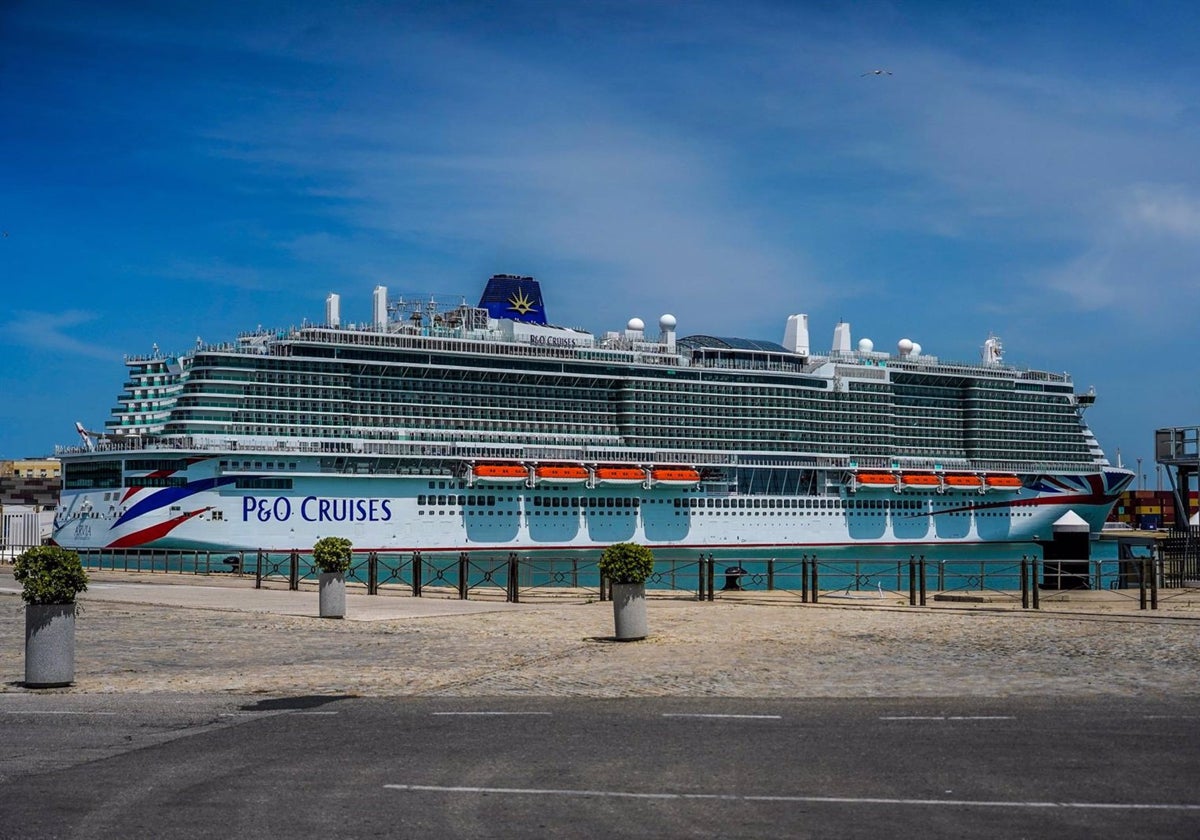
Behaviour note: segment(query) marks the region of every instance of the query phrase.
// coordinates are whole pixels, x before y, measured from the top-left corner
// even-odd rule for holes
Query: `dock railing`
[[[1016,555],[1007,559],[932,559],[919,554],[892,560],[828,558],[815,551],[797,558],[718,557],[706,552],[687,557],[656,558],[654,571],[647,583],[647,594],[654,598],[683,598],[708,602],[732,598],[746,600],[770,593],[804,603],[929,606],[930,602],[982,602],[1038,609],[1043,603],[1104,596],[1140,609],[1158,609],[1161,603],[1196,595],[1194,557],[1165,550],[1166,541],[1144,557],[1045,561],[1037,555]],[[607,600],[610,589],[598,570],[598,552],[536,553],[482,551],[474,552],[356,552],[347,576],[348,583],[370,595],[397,594],[425,597],[518,601],[550,597]],[[209,551],[131,548],[78,551],[86,569],[135,573],[222,576],[253,580],[256,588],[286,586],[293,590],[315,585],[318,575],[310,550]]]

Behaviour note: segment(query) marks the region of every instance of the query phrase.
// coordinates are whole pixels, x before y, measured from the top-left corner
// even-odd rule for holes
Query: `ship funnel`
[[[786,324],[783,346],[791,352],[805,356],[809,355],[809,342],[808,319],[807,314],[793,314],[788,317]]]
[[[340,326],[340,296],[335,293],[330,293],[326,300],[326,312],[325,321],[327,325],[335,327]]]
[[[381,331],[385,331],[387,326],[387,287],[378,284],[373,291],[373,324],[376,330]]]
[[[850,324],[846,322],[840,322],[835,327],[831,354],[835,356],[842,355],[847,355],[851,353],[851,339]]]

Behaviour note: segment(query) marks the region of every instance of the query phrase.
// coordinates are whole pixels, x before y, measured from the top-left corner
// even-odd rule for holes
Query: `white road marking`
[[[432,716],[549,716],[553,713],[541,711],[520,712],[504,711],[445,711],[441,712],[433,712]]]
[[[781,720],[782,716],[776,715],[742,714],[690,713],[664,713],[660,716],[667,718],[709,718],[754,719]]]
[[[91,716],[114,716],[118,714],[117,712],[105,711],[76,711],[54,710],[4,710],[4,714],[15,715],[68,715]]]
[[[274,716],[283,714],[317,716],[332,716],[339,715],[341,712],[333,711],[308,711],[296,709],[278,709],[274,710],[246,711],[219,713],[219,717],[241,717]]]
[[[534,796],[590,797],[659,800],[710,800],[754,802],[857,804],[1006,808],[1046,808],[1121,810],[1200,811],[1200,804],[1174,803],[1131,803],[975,800],[923,799],[786,795],[751,795],[659,792],[641,793],[632,791],[502,788],[397,784],[385,784],[384,789],[419,792],[444,793],[504,794]]]
[[[1015,716],[881,716],[878,720],[889,721],[971,721],[994,720],[1015,720]]]

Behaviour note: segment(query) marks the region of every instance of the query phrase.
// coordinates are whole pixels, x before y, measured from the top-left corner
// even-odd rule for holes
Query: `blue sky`
[[[1002,337],[1012,364],[1071,372],[1080,391],[1095,384],[1100,400],[1087,416],[1112,460],[1140,458],[1153,486],[1153,429],[1200,422],[1200,98],[1200,6],[1182,3],[779,3],[775,2],[413,3],[7,2],[0,8],[0,394],[0,457],[35,455],[74,441],[73,423],[102,427],[124,380],[122,356],[229,339],[242,330],[323,318],[325,295],[339,291],[345,320],[368,320],[372,287],[381,282],[394,292],[460,294],[474,302],[491,272],[527,273],[541,278],[551,321],[599,332],[672,312],[681,332],[781,339],[787,313],[808,312],[815,348],[826,348],[839,318],[882,349],[907,336],[940,358],[973,361],[989,331]]]

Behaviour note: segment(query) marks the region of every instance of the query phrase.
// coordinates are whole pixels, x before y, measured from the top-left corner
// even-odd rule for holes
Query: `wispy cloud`
[[[1185,240],[1194,240],[1200,238],[1200,197],[1190,195],[1181,187],[1145,186],[1134,187],[1128,207],[1127,218],[1130,224],[1144,227],[1149,233],[1161,232]]]
[[[85,340],[71,334],[73,328],[96,321],[100,316],[92,312],[77,310],[55,313],[46,313],[26,311],[18,311],[2,328],[10,343],[26,346],[32,348],[111,361],[121,356],[120,351],[115,351],[100,344]]]
[[[1071,299],[1083,310],[1111,309],[1135,318],[1139,329],[1148,318],[1163,326],[1194,322],[1194,313],[1200,309],[1200,202],[1180,187],[1137,185],[1113,197],[1078,254],[1046,275],[1047,285]]]

